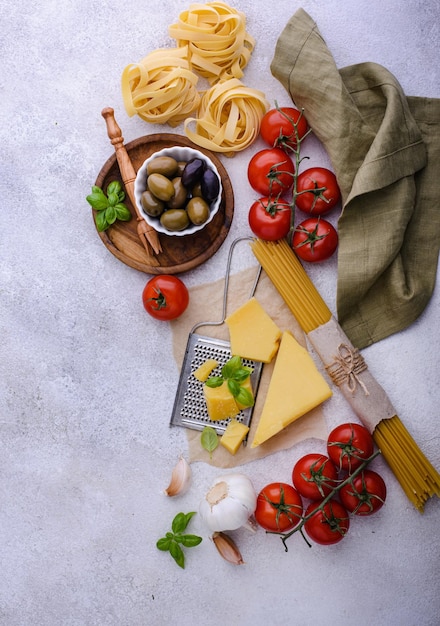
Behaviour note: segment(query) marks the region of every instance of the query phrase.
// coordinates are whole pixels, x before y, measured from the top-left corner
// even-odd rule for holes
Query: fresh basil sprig
[[[246,407],[251,407],[254,403],[254,398],[252,393],[241,385],[250,376],[252,369],[243,365],[241,357],[236,355],[230,358],[223,366],[221,370],[221,376],[213,376],[207,379],[205,383],[208,387],[214,388],[219,387],[226,381],[230,392],[237,402]]]
[[[183,547],[189,548],[194,547],[200,544],[202,540],[202,537],[190,534],[183,534],[195,512],[184,513],[180,512],[174,518],[172,524],[172,532],[167,532],[165,536],[159,539],[156,544],[157,548],[162,551],[169,551],[174,560],[181,568],[185,568],[185,557]]]
[[[128,221],[131,219],[131,214],[128,208],[123,202],[125,198],[125,193],[119,181],[115,180],[110,183],[107,187],[107,196],[101,188],[96,185],[92,186],[92,193],[86,197],[87,202],[97,211],[95,218],[96,225],[99,232],[104,231],[117,220]]]

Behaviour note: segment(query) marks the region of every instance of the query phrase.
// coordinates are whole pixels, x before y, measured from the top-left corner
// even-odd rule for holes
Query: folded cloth
[[[338,224],[339,238],[337,291],[337,311],[338,321],[354,345],[360,349],[405,328],[418,318],[428,303],[435,285],[440,242],[440,178],[438,170],[440,159],[440,99],[405,96],[397,80],[387,69],[375,63],[367,62],[338,69],[314,21],[303,9],[299,9],[286,25],[278,40],[271,66],[272,73],[287,90],[296,106],[303,109],[310,126],[327,151],[341,189],[342,209]]]

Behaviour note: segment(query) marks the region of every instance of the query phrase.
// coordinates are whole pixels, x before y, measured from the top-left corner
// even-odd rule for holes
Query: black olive
[[[187,163],[182,174],[182,183],[187,189],[191,189],[202,178],[205,168],[205,162],[199,158],[195,158],[187,162]]]
[[[206,168],[203,174],[201,181],[201,189],[203,198],[209,203],[213,202],[217,198],[219,194],[220,188],[219,181],[217,176],[212,169]]]

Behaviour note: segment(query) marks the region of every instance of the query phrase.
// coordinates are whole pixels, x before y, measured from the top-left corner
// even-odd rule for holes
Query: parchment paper
[[[326,439],[328,432],[321,407],[312,410],[264,444],[255,448],[250,447],[261,413],[274,364],[274,359],[272,363],[264,365],[252,418],[247,445],[242,445],[236,455],[232,455],[220,445],[213,453],[211,460],[209,453],[203,449],[200,443],[200,431],[187,429],[190,462],[202,461],[218,467],[231,468],[291,447],[296,443],[309,438]],[[172,323],[174,359],[180,368],[183,362],[188,336],[193,326],[202,321],[220,321],[222,312],[224,285],[224,278],[216,282],[195,287],[190,290],[190,302],[186,313]],[[281,330],[290,330],[300,344],[307,348],[306,339],[304,333],[263,270],[260,278],[255,296]],[[227,315],[246,302],[249,297],[256,274],[256,267],[244,270],[231,276],[229,281]],[[228,326],[224,324],[220,326],[204,326],[197,329],[196,333],[220,339],[229,340]]]

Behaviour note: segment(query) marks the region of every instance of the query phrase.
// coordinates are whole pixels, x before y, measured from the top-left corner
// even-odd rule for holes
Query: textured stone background
[[[169,128],[151,126],[125,114],[120,91],[121,70],[156,48],[172,45],[166,29],[189,4],[180,0],[125,1],[3,2],[0,128],[2,148],[0,230],[0,564],[0,623],[5,626],[158,626],[162,625],[235,626],[297,624],[435,626],[439,616],[439,500],[430,501],[423,517],[412,508],[388,468],[377,462],[389,486],[388,504],[375,518],[355,520],[349,537],[336,547],[309,549],[300,537],[291,538],[287,555],[277,538],[240,530],[234,534],[247,564],[237,569],[219,559],[197,515],[191,527],[205,538],[200,547],[188,553],[185,572],[154,546],[178,511],[196,510],[200,498],[220,471],[202,462],[194,465],[191,491],[176,501],[162,495],[178,455],[188,449],[185,432],[168,426],[179,375],[171,350],[170,325],[153,321],[144,313],[140,298],[147,276],[122,264],[109,253],[97,236],[85,198],[103,164],[112,153],[100,112],[106,105],[114,108],[126,141]],[[363,0],[235,1],[233,5],[247,14],[249,30],[258,41],[243,82],[265,92],[269,100],[289,105],[285,92],[268,71],[277,37],[292,14],[301,6],[315,19],[339,67],[368,60],[381,63],[394,73],[408,95],[440,97],[439,43],[440,7],[438,1]],[[410,329],[364,351],[369,366],[389,394],[403,420],[436,466],[440,468],[438,407],[439,289],[423,315]],[[183,276],[189,288],[223,277],[229,241],[248,232],[247,210],[254,197],[245,177],[252,148],[230,160],[222,157],[235,189],[235,218],[227,241],[210,261]],[[271,480],[289,480],[293,463],[304,453],[323,448],[322,441],[306,441],[289,450],[243,467],[258,489]],[[336,258],[309,271],[326,302],[334,310]],[[335,397],[325,410],[329,426],[353,418],[347,404]],[[326,155],[312,138],[308,146],[311,162],[325,163]],[[240,268],[255,262],[240,251]]]

